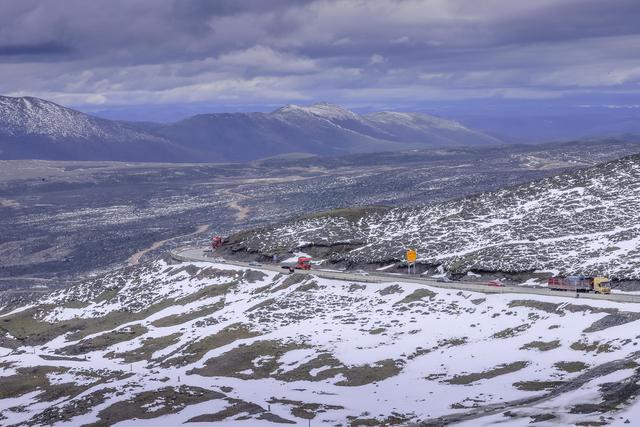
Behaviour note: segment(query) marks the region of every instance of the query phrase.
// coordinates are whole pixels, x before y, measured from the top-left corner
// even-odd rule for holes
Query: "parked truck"
[[[290,273],[293,273],[295,269],[306,270],[310,270],[311,268],[311,264],[312,258],[308,257],[298,257],[297,263],[293,265],[292,264],[288,264],[282,265],[283,270],[284,269],[288,269]]]
[[[217,248],[218,250],[224,243],[224,239],[220,236],[213,236],[211,242],[211,248],[214,252]]]
[[[570,276],[565,277],[552,277],[548,279],[548,288],[554,290],[581,292],[593,292],[603,294],[609,294],[611,291],[610,280],[605,277]]]

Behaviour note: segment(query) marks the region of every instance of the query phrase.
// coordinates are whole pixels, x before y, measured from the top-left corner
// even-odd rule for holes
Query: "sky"
[[[454,115],[471,108],[496,106],[501,111],[514,107],[640,109],[640,0],[422,0],[289,1],[285,0],[64,0],[0,0],[0,94],[12,96],[37,96],[71,107],[119,118],[170,120],[203,111],[267,111],[288,103],[307,104],[323,100],[361,111],[391,109],[407,111],[452,110]]]

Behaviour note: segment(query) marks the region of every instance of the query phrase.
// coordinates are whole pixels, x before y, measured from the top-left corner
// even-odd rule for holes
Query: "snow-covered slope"
[[[572,173],[557,176],[515,187],[424,207],[339,213],[308,217],[270,228],[242,234],[233,238],[230,247],[233,251],[244,250],[254,253],[270,254],[304,249],[334,262],[379,263],[403,259],[406,248],[417,248],[419,262],[431,266],[442,266],[455,274],[469,271],[532,272],[536,270],[557,271],[566,274],[602,274],[621,279],[640,279],[640,156],[636,155]]]
[[[298,274],[284,276],[271,271],[247,270],[223,264],[195,263],[170,264],[161,261],[117,271],[48,296],[35,304],[0,314],[0,373],[0,422],[4,425],[110,425],[126,420],[128,425],[179,425],[187,421],[253,426],[283,424],[310,425],[401,425],[444,417],[448,421],[468,421],[474,426],[507,419],[513,425],[527,425],[530,421],[552,420],[561,425],[598,420],[600,416],[640,423],[640,409],[636,401],[638,307],[602,301],[580,304],[567,299],[459,292],[400,282],[383,284],[343,282]]]
[[[0,96],[0,159],[25,158],[103,160],[170,160],[175,156],[183,156],[187,153],[181,148],[176,146],[166,139],[138,129],[133,125],[97,118],[41,99],[30,97],[16,98]]]
[[[128,140],[147,136],[126,127],[120,123],[96,118],[71,109],[66,108],[54,103],[31,97],[18,98],[0,97],[0,134],[13,136],[26,135],[36,135],[49,137],[54,140],[73,139],[111,139],[115,141],[124,142]]]
[[[271,114],[289,121],[303,121],[310,118],[326,120],[335,126],[375,138],[397,142],[422,144],[426,146],[443,146],[491,144],[498,144],[502,142],[498,139],[467,128],[458,122],[420,113],[408,113],[387,111],[365,115],[359,115],[342,107],[326,103],[319,103],[308,106],[287,105]]]
[[[411,141],[428,140],[433,141],[434,145],[447,146],[458,145],[464,141],[468,143],[479,142],[493,144],[502,143],[499,139],[468,128],[458,122],[424,114],[385,111],[368,115],[364,117],[371,125],[393,136],[398,140]]]

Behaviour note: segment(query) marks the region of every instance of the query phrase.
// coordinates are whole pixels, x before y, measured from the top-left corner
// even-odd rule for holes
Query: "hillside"
[[[161,137],[140,130],[129,124],[97,118],[41,99],[29,97],[20,98],[0,97],[0,159],[16,159],[31,158],[61,160],[100,160],[167,161],[177,157],[183,157],[189,154],[186,150]]]
[[[397,151],[409,148],[444,147],[471,145],[500,144],[500,140],[467,128],[455,122],[420,114],[384,113],[362,116],[338,106],[324,103],[307,106],[288,105],[269,113],[227,113],[198,115],[176,123],[159,126],[152,131],[193,151],[209,151],[208,158],[238,161],[249,160],[288,153],[308,153],[320,155],[336,155],[380,151]]]
[[[303,250],[330,263],[357,265],[366,264],[386,264],[403,259],[405,248],[416,247],[421,267],[442,268],[453,273],[480,271],[517,273],[541,270],[572,274],[602,274],[621,279],[640,279],[640,156],[636,155],[589,168],[513,187],[422,207],[367,211],[354,210],[310,216],[276,226],[233,236],[227,248],[230,252],[268,255]]]
[[[119,122],[94,117],[41,99],[28,97],[22,98],[0,97],[0,159],[99,160],[200,162],[241,162],[289,153],[308,153],[320,155],[335,155],[366,152],[404,150],[411,148],[444,147],[467,145],[500,144],[500,140],[467,128],[456,122],[426,115],[388,112],[362,116],[338,106],[323,103],[305,107],[292,105],[267,113],[227,113],[198,115],[172,124]]]
[[[361,154],[335,157],[277,158],[241,164],[145,164],[114,162],[0,161],[0,260],[0,306],[5,297],[24,297],[27,290],[57,289],[93,271],[120,264],[136,253],[165,242],[153,252],[161,252],[182,239],[181,244],[204,244],[213,233],[228,236],[238,231],[276,224],[308,213],[347,207],[376,205],[395,206],[416,206],[450,200],[528,182],[638,152],[640,147],[636,141],[607,140],[534,146],[462,147]],[[205,225],[209,226],[207,232],[197,236],[185,237]]]
[[[35,304],[0,313],[0,419],[3,425],[109,425],[128,420],[128,425],[177,425],[186,422],[221,422],[230,425],[312,425],[380,425],[469,420],[475,426],[508,419],[514,425],[551,420],[563,425],[612,417],[637,423],[637,324],[640,314],[634,306],[596,300],[580,305],[562,298],[540,297],[536,300],[515,296],[454,291],[400,282],[393,284],[352,283],[297,274],[286,275],[219,264],[155,262],[114,271],[43,298]]]

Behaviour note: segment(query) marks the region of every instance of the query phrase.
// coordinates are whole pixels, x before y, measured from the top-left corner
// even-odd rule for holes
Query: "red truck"
[[[287,269],[292,273],[293,273],[295,269],[308,270],[312,269],[311,268],[311,264],[312,258],[308,257],[298,257],[297,263],[294,265],[283,265],[282,267],[283,269]]]
[[[220,236],[213,236],[211,242],[211,248],[214,252],[217,248],[218,250],[224,243],[224,239]]]

